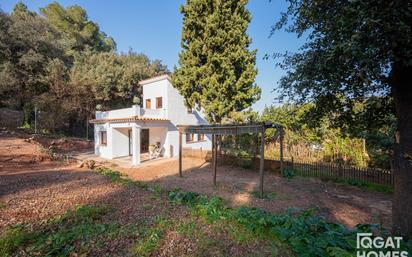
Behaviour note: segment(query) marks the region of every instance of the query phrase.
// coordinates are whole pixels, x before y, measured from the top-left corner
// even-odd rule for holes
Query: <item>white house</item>
[[[176,125],[195,125],[208,124],[201,111],[187,108],[184,103],[184,99],[173,86],[168,75],[162,75],[144,80],[138,83],[143,87],[143,102],[142,106],[134,105],[129,108],[120,109],[101,112],[97,110],[95,119],[91,121],[94,125],[95,154],[103,158],[110,159],[131,156],[132,164],[139,165],[141,160],[141,156],[148,154],[150,144],[159,146],[161,156],[166,157],[174,157],[178,155],[179,143],[179,133]],[[198,134],[187,134],[183,136],[183,147],[195,149],[211,150],[211,139],[208,135]]]

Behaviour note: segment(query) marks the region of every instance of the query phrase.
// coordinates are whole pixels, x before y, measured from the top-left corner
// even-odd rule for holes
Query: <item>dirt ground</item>
[[[259,176],[257,171],[229,166],[218,166],[217,177],[217,187],[213,186],[211,165],[199,159],[189,158],[184,158],[183,163],[184,174],[182,179],[178,175],[178,163],[177,159],[162,160],[148,164],[143,164],[142,167],[129,169],[117,167],[112,167],[125,173],[131,178],[141,181],[152,181],[167,189],[180,188],[184,190],[202,193],[212,196],[219,196],[224,198],[233,206],[239,206],[244,205],[263,208],[272,212],[284,212],[290,208],[297,209],[312,209],[332,222],[338,222],[349,227],[362,223],[381,224],[389,228],[391,224],[391,195],[357,187],[322,181],[318,179],[297,177],[290,179],[284,178],[272,172],[265,172],[264,187],[268,199],[259,199],[258,194]]]
[[[259,199],[256,195],[258,188],[258,172],[231,166],[219,166],[217,178],[218,184],[216,188],[212,184],[212,172],[209,164],[201,160],[192,158],[184,158],[183,162],[184,174],[183,178],[178,177],[178,164],[177,159],[166,159],[144,163],[138,168],[129,169],[118,167],[112,164],[112,169],[124,172],[132,179],[142,181],[150,181],[157,184],[166,189],[181,188],[185,190],[224,197],[232,206],[246,205],[263,208],[272,212],[282,212],[290,208],[299,209],[313,209],[318,213],[324,216],[329,220],[341,223],[351,227],[359,223],[379,223],[389,228],[391,224],[391,196],[386,194],[356,187],[326,182],[314,179],[295,177],[291,179],[283,178],[273,173],[266,172],[264,187],[269,199]],[[54,145],[63,152],[74,151],[78,145],[81,150],[90,147],[90,143],[78,142],[69,140],[37,139],[32,142],[26,142],[23,138],[10,135],[0,137],[0,204],[7,207],[0,208],[0,229],[8,225],[30,220],[41,220],[61,213],[77,204],[92,203],[101,203],[109,201],[114,201],[123,206],[124,210],[135,211],[136,201],[144,201],[140,194],[132,195],[134,203],[130,205],[129,198],[124,196],[128,200],[123,199],[124,189],[107,181],[98,174],[79,168],[76,163],[69,164],[51,161],[48,155],[41,150],[49,145]],[[138,210],[134,215],[140,215]]]
[[[0,133],[0,240],[10,226],[22,224],[31,231],[42,231],[50,225],[50,220],[54,220],[79,205],[106,206],[111,210],[103,216],[102,223],[113,224],[120,228],[115,237],[109,231],[98,238],[98,244],[95,238],[86,239],[73,243],[75,249],[80,251],[85,242],[87,252],[79,255],[75,252],[69,256],[135,256],[131,250],[145,238],[139,229],[144,229],[141,224],[154,222],[160,217],[172,221],[149,256],[254,256],[256,252],[261,256],[270,256],[274,246],[268,242],[256,239],[241,243],[233,241],[229,233],[218,230],[217,225],[209,224],[192,217],[185,206],[170,204],[166,195],[157,195],[152,191],[136,186],[126,186],[112,182],[109,178],[90,170],[78,168],[78,163],[67,163],[63,161],[52,161],[42,146],[33,140],[27,140],[27,136]],[[180,230],[192,224],[196,227],[194,236],[184,236]],[[14,252],[11,256],[27,256],[24,254]],[[290,254],[281,254],[278,256],[287,256]]]
[[[76,205],[83,204],[107,204],[119,206],[122,213],[121,220],[126,221],[134,216],[149,215],[148,210],[139,210],[145,201],[146,192],[134,192],[126,190],[119,185],[113,184],[106,178],[94,172],[78,168],[78,163],[70,163],[51,161],[48,155],[42,152],[38,144],[27,142],[22,138],[0,136],[0,159],[0,230],[8,225],[31,222],[40,223],[47,219],[63,213]],[[153,214],[162,210],[153,208]]]

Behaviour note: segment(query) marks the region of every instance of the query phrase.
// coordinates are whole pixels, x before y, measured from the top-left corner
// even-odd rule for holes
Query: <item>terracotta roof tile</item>
[[[138,85],[142,85],[154,82],[165,79],[170,79],[170,77],[168,73],[159,75],[143,80],[139,81]]]
[[[132,116],[134,117],[124,118],[117,118],[99,119],[93,119],[89,121],[89,122],[93,124],[104,123],[108,122],[111,123],[131,122],[140,121],[169,121],[168,119],[162,118],[147,117],[137,116]]]

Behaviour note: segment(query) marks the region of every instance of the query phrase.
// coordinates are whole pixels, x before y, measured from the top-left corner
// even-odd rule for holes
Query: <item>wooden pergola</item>
[[[268,123],[260,123],[262,124],[217,125],[178,125],[177,127],[179,131],[179,174],[181,178],[183,176],[182,171],[182,134],[192,133],[195,134],[212,134],[212,159],[213,179],[213,183],[216,187],[217,163],[217,141],[216,137],[223,135],[238,135],[252,133],[261,133],[260,158],[260,170],[259,168],[260,180],[259,187],[261,196],[263,196],[264,165],[264,156],[265,134],[265,129],[271,128],[278,129],[280,133],[279,135],[280,139],[280,168],[283,173],[283,138],[284,132],[282,126],[278,124]]]

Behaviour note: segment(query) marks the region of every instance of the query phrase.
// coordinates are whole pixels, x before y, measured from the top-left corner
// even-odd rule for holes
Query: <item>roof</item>
[[[166,79],[170,80],[170,78],[169,74],[164,74],[156,76],[155,76],[138,82],[139,85],[143,85],[155,82]]]
[[[121,118],[116,118],[98,119],[93,119],[89,121],[90,123],[94,124],[105,123],[109,122],[110,123],[118,123],[127,122],[146,121],[169,121],[168,119],[160,118],[147,117],[137,116],[131,116],[133,117]]]
[[[229,134],[235,135],[249,133],[260,133],[264,132],[268,128],[277,128],[282,129],[281,125],[269,123],[260,123],[256,124],[239,124],[217,125],[176,125],[181,133],[201,133],[205,134],[226,135],[231,135]]]

